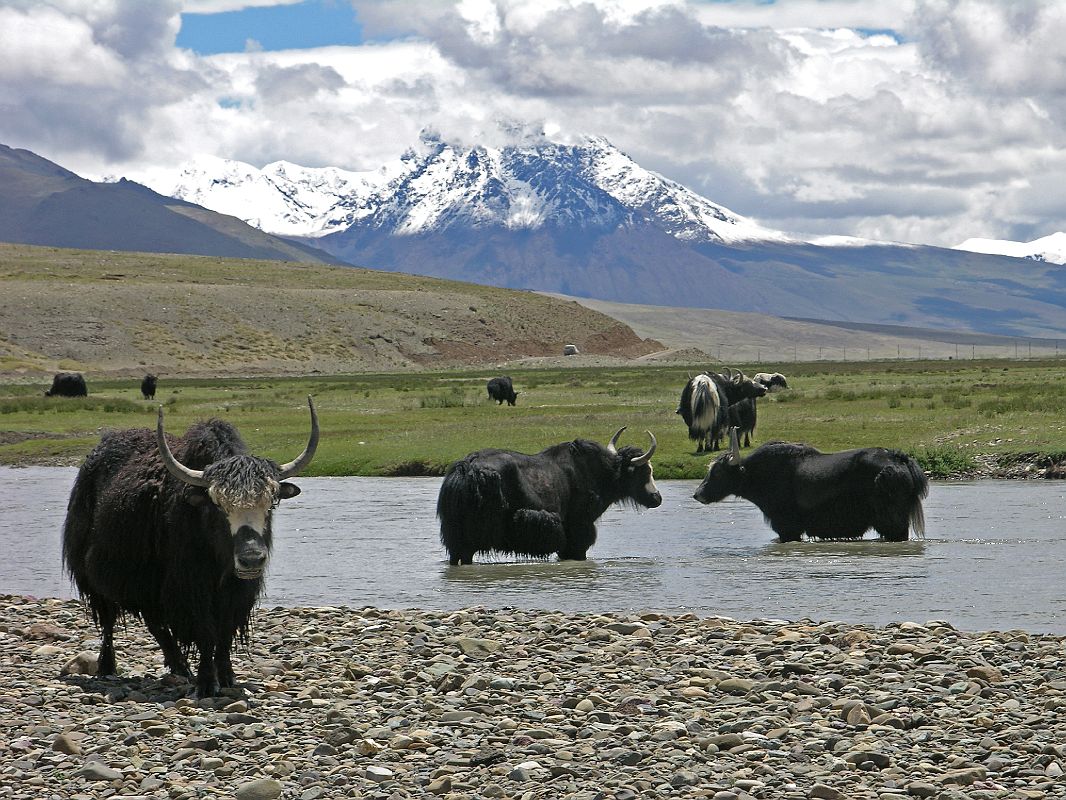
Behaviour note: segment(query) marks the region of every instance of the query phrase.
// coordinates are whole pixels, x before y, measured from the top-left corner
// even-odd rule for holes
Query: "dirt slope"
[[[215,374],[242,372],[306,374],[374,371],[496,363],[533,358],[560,357],[564,344],[575,344],[587,358],[631,359],[664,349],[660,343],[639,338],[626,324],[572,302],[529,292],[499,289],[436,279],[343,267],[208,257],[88,251],[0,244],[0,376],[28,375],[68,368],[115,374],[149,371]]]

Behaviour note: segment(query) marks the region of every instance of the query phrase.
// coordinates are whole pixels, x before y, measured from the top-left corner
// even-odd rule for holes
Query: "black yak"
[[[55,374],[50,389],[45,391],[45,396],[74,397],[84,397],[88,395],[86,383],[82,374],[65,372]]]
[[[749,397],[729,405],[728,412],[729,425],[736,428],[738,440],[743,447],[750,447],[752,438],[757,424],[757,398]]]
[[[719,443],[729,426],[729,406],[744,399],[762,397],[768,392],[765,387],[748,378],[742,372],[726,367],[726,375],[704,372],[690,379],[684,387],[676,413],[681,415],[688,429],[689,438],[697,442],[697,452],[719,450]]]
[[[515,405],[518,392],[514,391],[512,380],[509,376],[502,376],[490,379],[487,383],[487,390],[489,398],[496,401],[500,406],[505,400],[510,407]]]
[[[272,544],[272,510],[280,500],[297,496],[300,488],[284,480],[298,473],[312,460],[320,435],[313,403],[310,398],[311,434],[303,454],[285,465],[249,454],[235,427],[217,418],[192,425],[182,438],[168,437],[163,432],[163,410],[160,406],[156,431],[135,428],[105,434],[80,468],[69,501],[62,543],[63,564],[102,635],[97,674],[102,676],[116,673],[113,633],[117,620],[128,615],[141,619],[161,647],[166,667],[175,674],[191,678],[187,656],[194,646],[200,652],[195,695],[205,698],[235,684],[230,655],[234,636],[247,640],[251,612],[263,588],[263,576]]]
[[[152,374],[146,374],[142,380],[140,388],[144,399],[154,399],[157,386],[157,377]]]
[[[779,442],[765,443],[741,460],[735,429],[730,429],[730,450],[713,462],[693,498],[707,505],[733,494],[756,504],[782,542],[799,541],[803,535],[819,539],[857,539],[872,527],[885,541],[907,541],[911,527],[919,538],[924,535],[924,515],[921,502],[928,494],[928,480],[919,465],[903,452],[881,448],[868,448],[825,454],[808,445]]]
[[[656,448],[655,436],[648,432],[652,444],[646,453],[633,446],[615,449],[624,427],[617,431],[607,446],[581,439],[554,445],[534,455],[495,449],[479,450],[452,464],[444,477],[437,504],[441,539],[452,565],[471,564],[475,553],[499,552],[545,558],[556,552],[561,560],[583,560],[596,538],[596,521],[610,505],[623,502],[655,509],[663,502],[653,480],[651,460]]]

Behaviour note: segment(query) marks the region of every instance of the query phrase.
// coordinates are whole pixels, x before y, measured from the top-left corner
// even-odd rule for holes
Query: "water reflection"
[[[925,555],[927,543],[923,540],[910,540],[903,542],[886,542],[875,539],[863,539],[859,540],[834,542],[828,541],[773,543],[766,545],[762,550],[763,555],[775,557],[800,558],[829,558],[850,557],[867,559],[872,558],[920,557]]]
[[[470,565],[454,566],[446,565],[442,571],[442,577],[450,582],[490,587],[497,584],[506,583],[518,586],[531,583],[541,586],[555,582],[570,582],[576,580],[588,580],[600,575],[602,571],[599,565],[593,560],[579,561],[545,561],[499,562],[480,562]]]

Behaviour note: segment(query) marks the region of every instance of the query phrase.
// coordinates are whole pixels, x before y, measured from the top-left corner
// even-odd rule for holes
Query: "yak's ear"
[[[187,504],[198,508],[211,503],[209,496],[205,488],[186,485],[184,493],[184,499]]]
[[[292,483],[287,482],[283,482],[280,484],[279,499],[289,499],[298,495],[302,492],[299,487]]]

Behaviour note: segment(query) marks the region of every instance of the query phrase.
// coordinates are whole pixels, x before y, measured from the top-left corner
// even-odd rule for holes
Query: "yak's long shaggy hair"
[[[269,498],[270,506],[276,506],[278,499],[280,484],[277,478],[280,473],[279,465],[271,460],[245,456],[239,456],[207,466],[204,470],[204,477],[211,485],[211,498],[221,507],[227,509],[253,508],[261,504],[265,498]]]

